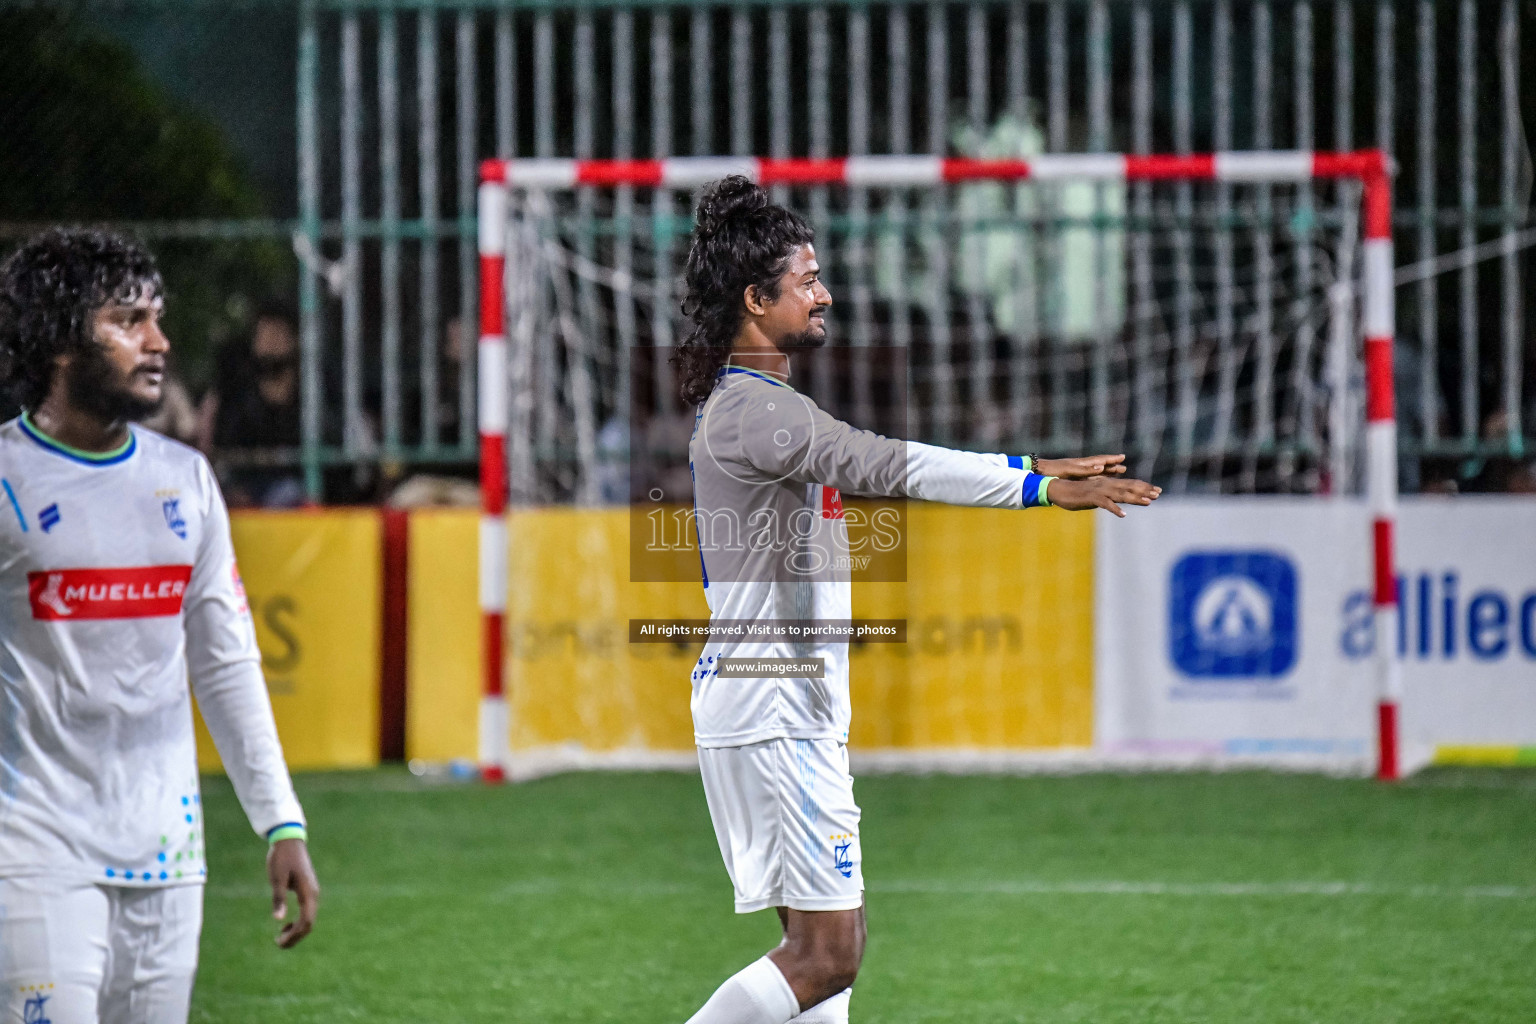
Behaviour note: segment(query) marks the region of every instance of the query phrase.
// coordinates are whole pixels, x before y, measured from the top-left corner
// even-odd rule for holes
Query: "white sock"
[[[849,1008],[852,991],[850,987],[820,1003],[791,1020],[790,1024],[849,1024]]]
[[[768,957],[764,956],[746,967],[725,982],[687,1024],[786,1024],[799,1013],[798,1000],[782,973]]]

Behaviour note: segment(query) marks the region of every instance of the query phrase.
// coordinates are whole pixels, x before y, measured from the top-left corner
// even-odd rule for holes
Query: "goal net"
[[[728,173],[749,173],[813,223],[822,278],[833,295],[826,348],[795,358],[795,386],[849,422],[944,446],[1049,457],[1124,451],[1133,472],[1175,494],[1338,493],[1359,489],[1367,475],[1366,250],[1360,202],[1372,155],[1255,153],[1193,157],[1051,156],[1027,162],[884,157],[820,161],[701,159],[624,163],[535,160],[487,162],[481,200],[484,310],[481,373],[488,525],[482,529],[488,709],[482,721],[482,760],[499,764],[638,764],[690,760],[685,680],[699,644],[650,644],[631,636],[631,620],[705,617],[696,556],[644,561],[635,546],[663,508],[689,506],[688,447],[694,412],[680,400],[669,355],[686,332],[681,279],[698,187]],[[892,763],[1093,760],[1092,527],[1065,516],[1043,517],[1003,556],[994,542],[1001,520],[972,510],[916,508],[907,516],[900,582],[877,576],[855,591],[855,614],[904,619],[908,642],[854,650],[855,746]]]

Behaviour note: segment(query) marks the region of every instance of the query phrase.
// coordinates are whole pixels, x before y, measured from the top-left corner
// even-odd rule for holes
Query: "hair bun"
[[[749,215],[765,208],[771,203],[768,192],[743,175],[728,175],[705,189],[700,200],[696,215],[697,228],[700,235],[714,235],[728,222]]]

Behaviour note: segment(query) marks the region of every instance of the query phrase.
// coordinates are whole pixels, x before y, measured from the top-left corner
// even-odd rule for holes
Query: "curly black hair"
[[[702,403],[712,391],[716,376],[728,357],[744,316],[743,294],[748,286],[755,286],[764,298],[777,299],[780,281],[798,247],[814,241],[814,231],[799,215],[770,201],[767,191],[741,175],[728,176],[706,188],[700,200],[685,272],[686,291],[682,311],[693,322],[671,361],[679,370],[681,397],[690,404]]]
[[[92,324],[94,313],[109,301],[133,301],[147,293],[163,293],[163,283],[153,256],[135,241],[98,229],[52,228],[28,240],[0,266],[0,378],[23,410],[35,410],[49,392],[57,356],[87,351],[94,342]]]

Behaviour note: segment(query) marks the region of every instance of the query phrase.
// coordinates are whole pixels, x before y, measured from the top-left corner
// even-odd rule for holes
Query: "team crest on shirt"
[[[168,527],[180,538],[184,540],[187,538],[187,524],[179,509],[179,498],[169,498],[162,501],[162,510]]]
[[[61,514],[57,503],[53,503],[41,510],[38,514],[39,523],[44,533],[49,533],[61,521]]]
[[[830,836],[833,843],[834,861],[834,868],[846,878],[851,878],[854,867],[854,863],[851,858],[852,835],[845,834]]]
[[[51,1018],[47,1016],[46,1004],[51,997],[52,983],[21,986],[20,993],[26,996],[23,1007],[22,1024],[52,1024]],[[45,990],[50,994],[43,994]]]

